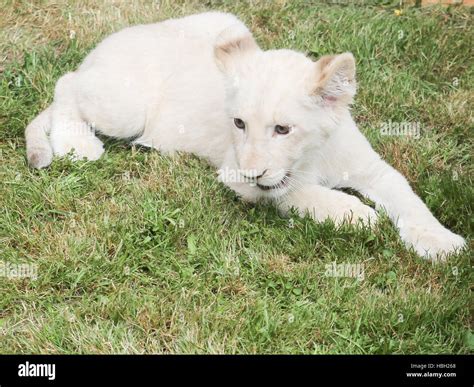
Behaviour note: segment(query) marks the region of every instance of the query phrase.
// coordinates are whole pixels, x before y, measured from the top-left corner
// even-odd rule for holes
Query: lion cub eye
[[[290,127],[288,126],[276,125],[275,127],[275,131],[277,134],[284,135],[288,134],[290,131]]]
[[[237,128],[241,129],[245,129],[245,125],[244,121],[239,118],[234,118],[234,124]]]

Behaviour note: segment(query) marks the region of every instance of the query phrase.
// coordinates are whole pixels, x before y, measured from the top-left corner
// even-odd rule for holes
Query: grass
[[[407,176],[416,191],[445,226],[469,239],[473,234],[472,134],[473,130],[473,14],[470,8],[426,8],[404,7],[401,16],[394,12],[397,3],[367,1],[367,6],[298,1],[187,1],[85,2],[1,0],[0,35],[0,258],[3,263],[27,263],[37,265],[38,279],[0,277],[0,353],[163,353],[468,353],[474,348],[470,319],[471,249],[442,265],[432,265],[404,247],[391,223],[384,217],[375,230],[315,223],[309,219],[281,218],[271,206],[242,204],[233,193],[217,182],[214,170],[190,154],[165,157],[156,152],[133,149],[123,142],[106,140],[106,154],[97,163],[56,160],[48,170],[34,171],[26,166],[23,131],[29,121],[51,102],[56,79],[77,66],[95,44],[110,32],[131,24],[152,22],[211,9],[234,12],[248,24],[263,48],[286,47],[308,52],[315,58],[324,54],[351,51],[357,57],[359,89],[353,111],[359,126],[382,156]],[[380,124],[388,121],[421,123],[421,138],[380,136]],[[333,262],[365,265],[365,280],[325,277],[326,265]]]

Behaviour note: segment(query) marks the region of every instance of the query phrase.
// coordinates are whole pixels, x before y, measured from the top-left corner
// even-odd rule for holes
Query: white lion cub
[[[355,197],[334,189],[340,187],[351,187],[365,195],[386,211],[399,230],[402,240],[419,254],[432,259],[441,259],[465,245],[464,240],[441,225],[411,188],[403,176],[383,161],[360,132],[350,115],[349,107],[356,90],[354,57],[349,53],[323,57],[315,63],[301,53],[289,50],[261,50],[244,24],[231,14],[209,12],[149,25],[141,25],[125,29],[106,38],[86,58],[77,71],[66,74],[57,82],[53,103],[33,120],[26,129],[28,164],[37,168],[49,166],[54,155],[62,156],[71,152],[76,159],[97,160],[104,151],[102,142],[93,134],[95,129],[105,135],[120,138],[135,138],[135,143],[155,148],[162,152],[186,151],[205,158],[219,169],[221,180],[246,200],[270,199],[284,212],[293,207],[302,215],[309,213],[317,222],[329,218],[338,223],[344,220],[369,222],[376,220],[376,212]]]

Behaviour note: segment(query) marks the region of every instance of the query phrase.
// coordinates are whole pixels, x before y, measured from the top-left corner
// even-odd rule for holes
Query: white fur
[[[337,222],[345,221],[370,223],[376,221],[376,212],[352,196],[333,188],[352,187],[376,202],[378,208],[384,208],[400,231],[401,238],[419,254],[433,259],[442,258],[464,246],[464,240],[443,227],[411,189],[404,177],[382,160],[358,130],[349,112],[349,106],[355,91],[355,73],[354,60],[351,54],[325,57],[315,63],[300,53],[288,50],[260,51],[245,25],[233,15],[215,12],[168,20],[157,24],[131,27],[109,36],[88,55],[77,71],[65,75],[57,82],[53,104],[28,126],[26,133],[28,160],[33,167],[43,167],[52,162],[47,134],[54,154],[62,156],[72,151],[75,158],[99,159],[103,152],[102,142],[94,135],[93,127],[105,135],[121,138],[134,138],[136,143],[152,147],[164,152],[186,151],[205,158],[219,169],[236,171],[250,180],[238,182],[220,178],[246,200],[273,200],[284,213],[293,206],[303,215],[308,212],[317,222],[330,218]],[[275,125],[289,126],[289,134],[275,133]],[[234,118],[240,118],[246,125],[245,131],[234,126]],[[263,191],[264,186],[275,188]]]

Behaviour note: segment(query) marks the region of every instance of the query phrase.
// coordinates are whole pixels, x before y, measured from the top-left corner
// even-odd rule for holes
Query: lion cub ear
[[[351,103],[356,92],[355,67],[355,61],[352,53],[344,53],[339,55],[325,56],[321,57],[314,65],[314,77],[313,86],[311,94],[320,98],[325,105],[335,105],[344,106]]]
[[[247,55],[256,51],[260,50],[251,33],[246,27],[240,24],[237,24],[226,29],[218,35],[214,48],[214,54],[217,65],[221,71],[226,72],[233,68],[238,61]]]

